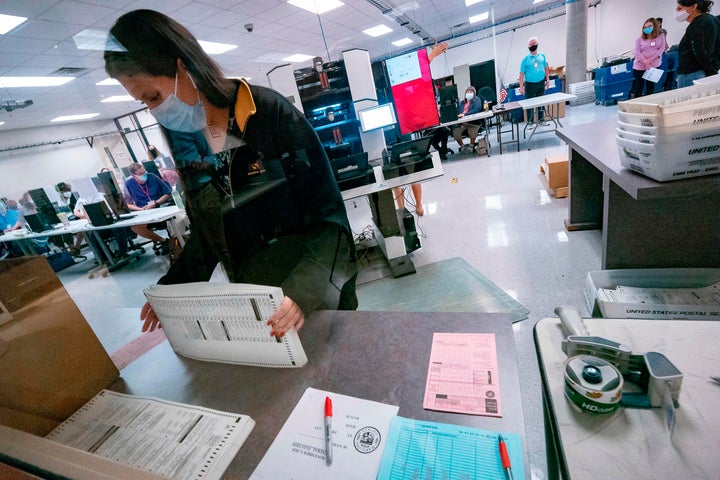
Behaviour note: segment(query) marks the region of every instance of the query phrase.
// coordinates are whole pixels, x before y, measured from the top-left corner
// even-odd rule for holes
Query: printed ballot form
[[[360,480],[375,479],[391,422],[399,407],[329,392],[308,388],[292,412],[249,480]],[[332,460],[330,465],[326,464],[324,420],[325,398],[330,398],[332,403]]]
[[[434,333],[423,406],[425,409],[460,413],[501,417],[501,406],[497,356],[495,338],[495,334],[447,333]]]
[[[47,439],[135,468],[177,480],[220,479],[254,427],[255,422],[247,416],[145,397],[134,396],[103,390],[48,435]]]
[[[176,353],[199,360],[277,368],[297,368],[307,364],[307,358],[296,330],[292,329],[281,337],[270,336],[271,326],[267,325],[267,320],[278,308],[283,298],[282,288],[249,284],[197,282],[177,285],[154,285],[144,290],[144,294],[161,323],[169,342]]]

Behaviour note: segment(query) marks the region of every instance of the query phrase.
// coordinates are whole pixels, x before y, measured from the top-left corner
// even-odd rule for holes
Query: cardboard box
[[[647,288],[665,288],[680,289],[709,287],[720,282],[720,269],[706,268],[671,268],[669,269],[633,269],[594,271],[588,273],[584,290],[584,295],[588,309],[594,317],[615,318],[670,319],[720,320],[720,304],[710,304],[682,305],[624,303],[603,301],[598,295],[598,289],[615,289],[620,286]]]
[[[547,187],[556,198],[563,198],[567,196],[568,192],[568,169],[569,167],[567,154],[559,156],[546,158],[540,168],[540,172],[544,175]]]
[[[6,308],[5,322],[0,327],[0,424],[38,435],[45,435],[81,407],[102,389],[107,387],[119,376],[119,372],[79,310],[43,256],[0,260],[0,301]]]

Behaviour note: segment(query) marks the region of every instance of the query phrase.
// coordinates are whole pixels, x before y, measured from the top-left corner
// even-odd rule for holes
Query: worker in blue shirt
[[[527,99],[543,96],[545,92],[545,89],[549,87],[549,77],[550,69],[545,54],[538,51],[538,41],[537,37],[531,37],[528,41],[528,46],[529,52],[523,59],[521,63],[519,77],[519,90],[521,95],[525,95]],[[544,108],[540,107],[538,110],[539,122],[544,118]],[[533,123],[533,110],[528,110],[528,123]]]
[[[127,200],[128,208],[133,211],[141,211],[156,208],[171,200],[172,191],[170,186],[155,174],[147,172],[142,164],[136,163],[131,163],[128,168],[132,176],[126,180],[125,186],[128,196]],[[135,225],[130,228],[138,235],[153,241],[154,245],[154,249],[164,254],[169,251],[168,239],[160,236],[152,230],[146,225]]]
[[[18,203],[14,200],[7,199],[6,202],[7,209],[4,215],[0,219],[0,223],[3,231],[17,230],[23,227],[23,217],[18,208]]]

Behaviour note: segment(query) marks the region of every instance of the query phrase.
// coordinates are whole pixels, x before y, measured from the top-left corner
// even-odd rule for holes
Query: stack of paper
[[[194,359],[267,367],[301,367],[308,362],[298,335],[294,329],[289,331],[281,338],[270,336],[271,328],[267,323],[268,318],[276,311],[283,298],[283,293],[280,288],[259,285],[200,282],[174,285],[154,285],[144,291],[146,297],[160,321],[170,344],[177,353]]]
[[[241,447],[256,423],[248,416],[224,412],[152,398],[125,395],[110,391],[103,390],[47,436],[50,440],[100,456],[119,463],[176,480],[219,479]]]

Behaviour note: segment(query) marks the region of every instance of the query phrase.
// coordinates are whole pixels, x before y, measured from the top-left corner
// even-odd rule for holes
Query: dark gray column
[[[581,82],[586,80],[587,59],[587,24],[588,0],[567,0],[566,5],[566,20],[567,24],[566,35],[566,85],[574,83]]]

